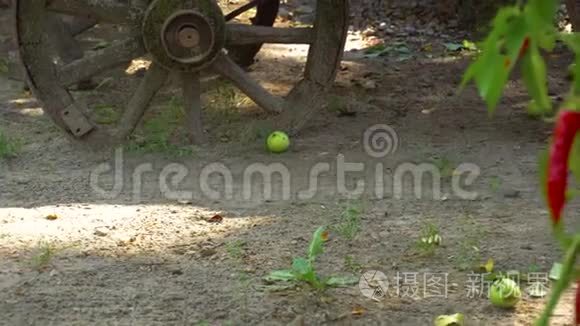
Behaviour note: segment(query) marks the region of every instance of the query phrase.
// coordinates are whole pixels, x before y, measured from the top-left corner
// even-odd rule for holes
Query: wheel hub
[[[168,69],[187,72],[191,72],[201,70],[211,63],[224,46],[225,38],[225,22],[221,10],[213,0],[200,0],[191,5],[192,1],[182,0],[155,0],[150,5],[145,16],[142,31],[145,46],[155,61]]]

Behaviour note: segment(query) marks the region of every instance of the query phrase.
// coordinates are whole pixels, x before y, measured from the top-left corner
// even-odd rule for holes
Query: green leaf
[[[301,257],[297,257],[299,258],[294,258],[292,265],[292,272],[298,277],[311,273],[313,270],[311,263],[307,260]]]
[[[462,44],[463,48],[464,48],[471,51],[476,51],[478,49],[476,44],[475,43],[468,40],[463,40]]]
[[[313,262],[319,254],[323,253],[323,245],[324,241],[323,236],[325,229],[324,227],[319,227],[315,232],[314,234],[308,250],[308,258],[310,262]]]
[[[331,277],[327,279],[326,279],[325,283],[327,286],[334,287],[346,287],[354,285],[358,283],[359,282],[359,278],[352,276],[348,276],[346,277]]]
[[[505,85],[508,79],[514,61],[517,57],[517,52],[525,34],[525,22],[521,17],[521,12],[518,7],[507,7],[500,10],[494,20],[492,32],[488,36],[482,45],[482,54],[468,69],[464,76],[462,83],[462,87],[471,80],[475,80],[480,96],[485,100],[490,114],[493,114],[501,96]],[[501,43],[505,46],[508,51],[508,55],[503,54]],[[503,39],[505,35],[509,35],[507,39]],[[517,33],[512,33],[512,29]]]
[[[389,52],[391,48],[387,48],[384,44],[378,44],[373,46],[369,47],[364,50],[365,57],[369,58],[373,58],[381,56]]]
[[[9,71],[8,59],[0,58],[0,74],[7,74]]]
[[[537,46],[531,44],[526,55],[523,57],[522,64],[522,76],[528,91],[533,99],[533,103],[530,107],[530,113],[539,115],[547,113],[550,113],[552,108],[550,99],[548,95],[546,71],[546,66]]]
[[[574,64],[570,68],[569,66],[569,71],[573,78],[572,92],[572,96],[580,96],[580,36],[577,32],[573,34],[562,34],[561,36],[562,40],[566,43],[568,47],[576,53],[575,60]]]
[[[499,53],[494,53],[486,56],[486,60],[481,63],[483,69],[480,70],[475,77],[476,84],[479,90],[479,94],[485,101],[491,115],[493,114],[503,92],[503,89],[508,79],[510,70],[505,68],[505,57],[500,55]]]
[[[566,190],[566,195],[565,193],[566,199],[566,201],[570,201],[576,198],[580,197],[580,189],[576,189],[570,188]]]
[[[318,288],[322,286],[317,276],[311,263],[307,260],[303,258],[299,257],[300,258],[294,258],[292,266],[292,270],[298,280],[309,282],[313,286]]]
[[[446,42],[448,43],[444,43],[444,45],[447,51],[453,52],[458,51],[464,48],[464,47],[462,44],[458,43]]]
[[[579,132],[575,138],[571,151],[569,159],[569,167],[573,174],[576,180],[576,183],[580,184],[580,134]]]
[[[551,0],[530,0],[527,5],[526,9],[530,10],[530,14],[533,14],[536,19],[536,24],[542,26],[554,24],[553,23],[559,1]]]
[[[561,276],[562,270],[562,264],[558,262],[554,263],[549,273],[549,279],[554,280],[559,280]]]
[[[95,51],[100,50],[106,48],[110,46],[110,44],[109,42],[104,40],[100,40],[97,44],[92,47],[92,50]]]
[[[436,326],[463,326],[465,318],[463,314],[459,313],[455,313],[457,314],[449,315],[441,315],[436,318],[434,324]]]
[[[529,31],[529,27],[527,23],[526,17],[522,15],[512,17],[514,18],[510,20],[507,33],[505,37],[505,45],[504,45],[508,55],[514,64],[517,59],[518,59],[520,52],[522,46],[526,37],[528,37]]]
[[[296,276],[292,270],[277,270],[279,271],[274,271],[272,272],[263,279],[268,282],[274,282],[283,281],[281,282],[295,281],[297,280]]]

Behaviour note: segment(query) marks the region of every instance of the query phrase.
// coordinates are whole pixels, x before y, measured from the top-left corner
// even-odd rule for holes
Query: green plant
[[[347,286],[358,283],[358,279],[353,277],[322,277],[318,275],[315,269],[314,263],[316,259],[323,251],[325,228],[320,226],[314,233],[313,238],[308,249],[306,258],[296,256],[293,260],[291,269],[285,270],[279,270],[271,272],[265,279],[268,282],[291,282],[295,283],[304,282],[317,289],[323,289],[327,287],[336,287]]]
[[[241,240],[237,240],[231,241],[226,244],[226,250],[229,256],[233,259],[239,260],[240,259],[244,256],[245,248],[244,248],[246,244],[245,241]]]
[[[439,228],[435,225],[431,223],[425,223],[421,231],[420,237],[416,243],[417,248],[425,255],[429,255],[433,254],[435,250],[441,243],[441,237],[439,232]]]
[[[232,84],[226,82],[222,82],[214,89],[208,93],[207,98],[208,98],[206,112],[206,118],[211,122],[215,124],[228,124],[240,121],[241,117],[240,111],[238,107],[241,102],[243,102],[245,97],[242,96]]]
[[[57,250],[56,246],[50,243],[41,241],[37,246],[36,250],[31,259],[31,265],[34,270],[41,271],[47,268],[51,262]]]
[[[356,274],[361,272],[363,270],[363,266],[359,263],[355,261],[353,257],[349,255],[346,255],[344,259],[344,267],[351,272]]]
[[[470,216],[466,216],[461,219],[457,226],[455,233],[461,235],[457,243],[458,253],[454,258],[454,262],[460,271],[473,270],[482,260],[482,255],[480,250],[482,239],[486,239],[487,228],[473,220]]]
[[[540,266],[536,263],[538,262],[533,262],[535,263],[531,263],[528,267],[528,273],[536,273],[540,272]]]
[[[8,59],[0,58],[0,74],[7,74],[9,71]]]
[[[7,136],[1,131],[0,132],[0,159],[16,157],[21,147],[21,142],[13,138],[11,138]]]
[[[344,99],[338,96],[332,95],[333,96],[329,96],[328,101],[327,107],[329,111],[339,116],[352,116],[356,113],[350,110],[348,103],[346,103]]]
[[[252,143],[258,140],[265,140],[269,134],[273,131],[271,127],[263,125],[258,121],[252,121],[242,127],[241,130],[235,130],[236,134],[237,134],[236,138],[239,139],[240,144],[247,144]]]
[[[162,110],[155,115],[145,120],[141,130],[131,138],[131,142],[127,146],[127,150],[136,152],[149,153],[161,152],[170,154],[176,156],[185,156],[193,154],[192,147],[178,145],[171,142],[171,136],[177,129],[181,130],[181,125],[184,117],[183,104],[177,97],[172,97],[168,107]]]
[[[499,177],[495,176],[491,178],[489,184],[491,190],[496,193],[497,192],[500,190],[502,183],[502,179]]]
[[[443,157],[439,158],[436,158],[432,160],[432,164],[439,170],[440,175],[444,178],[448,178],[452,176],[454,171],[454,169],[453,162],[447,158]]]
[[[113,124],[119,120],[120,116],[119,112],[112,106],[108,105],[96,105],[93,109],[95,116],[95,121],[100,124]]]
[[[350,240],[354,239],[361,229],[361,220],[360,216],[362,213],[362,209],[360,204],[349,203],[342,212],[340,216],[340,220],[334,227],[334,231],[339,234],[346,239]]]
[[[244,272],[238,273],[236,284],[233,290],[233,296],[238,305],[240,314],[240,319],[244,319],[248,315],[249,311],[249,291],[252,284],[253,280],[248,274]]]

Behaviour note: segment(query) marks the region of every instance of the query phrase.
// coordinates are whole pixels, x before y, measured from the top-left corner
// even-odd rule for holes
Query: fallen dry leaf
[[[366,311],[362,306],[356,306],[352,309],[351,313],[352,315],[359,316],[363,315]]]
[[[221,215],[217,214],[215,215],[211,218],[207,220],[207,222],[212,223],[221,223],[223,221],[223,217]]]
[[[58,215],[54,214],[51,214],[45,217],[47,218],[45,219],[50,220],[56,220],[58,219]]]
[[[493,258],[489,258],[485,264],[480,265],[480,270],[484,272],[489,273],[493,272],[494,268],[494,262]]]

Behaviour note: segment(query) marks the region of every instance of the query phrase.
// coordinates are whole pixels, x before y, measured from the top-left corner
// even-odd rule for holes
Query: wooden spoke
[[[271,43],[300,44],[311,44],[314,40],[314,28],[278,28],[263,26],[257,26],[238,24],[227,24],[227,37],[226,41],[228,45],[239,45],[250,44]]]
[[[195,72],[193,73],[182,73],[181,76],[184,102],[184,106],[186,113],[186,126],[189,136],[191,142],[195,144],[202,144],[207,142],[203,127],[202,118],[201,92],[200,77],[199,73]]]
[[[75,36],[80,34],[93,27],[97,24],[97,20],[89,18],[77,17],[65,15],[59,15],[65,24],[66,24],[70,34],[75,35]]]
[[[152,99],[167,80],[169,72],[155,63],[152,63],[130,101],[127,108],[119,122],[119,127],[116,133],[116,138],[122,140],[132,133],[144,114]]]
[[[61,59],[65,63],[69,63],[75,60],[77,60],[83,57],[83,51],[79,44],[75,40],[73,35],[61,18],[60,15],[49,15],[46,22],[49,37]]]
[[[126,24],[132,21],[128,4],[118,0],[47,0],[47,8],[52,11],[67,14],[74,16],[81,16],[98,20],[98,21],[111,23]]]
[[[271,94],[254,80],[243,70],[225,54],[221,53],[214,62],[212,66],[215,71],[231,81],[243,92],[257,104],[264,109],[268,111],[278,113],[282,111],[283,105],[283,101],[282,99]]]
[[[230,21],[238,16],[251,9],[257,6],[259,2],[259,0],[252,0],[252,1],[240,7],[229,13],[225,16],[225,21]]]
[[[134,59],[144,54],[145,50],[140,39],[134,38],[116,43],[106,48],[69,63],[62,67],[58,73],[58,78],[61,84],[65,86],[70,86],[80,81],[84,80],[97,74],[117,66],[130,63]]]
[[[130,0],[130,4],[132,8],[137,8],[142,10],[147,8],[149,4],[149,1],[147,0]]]

